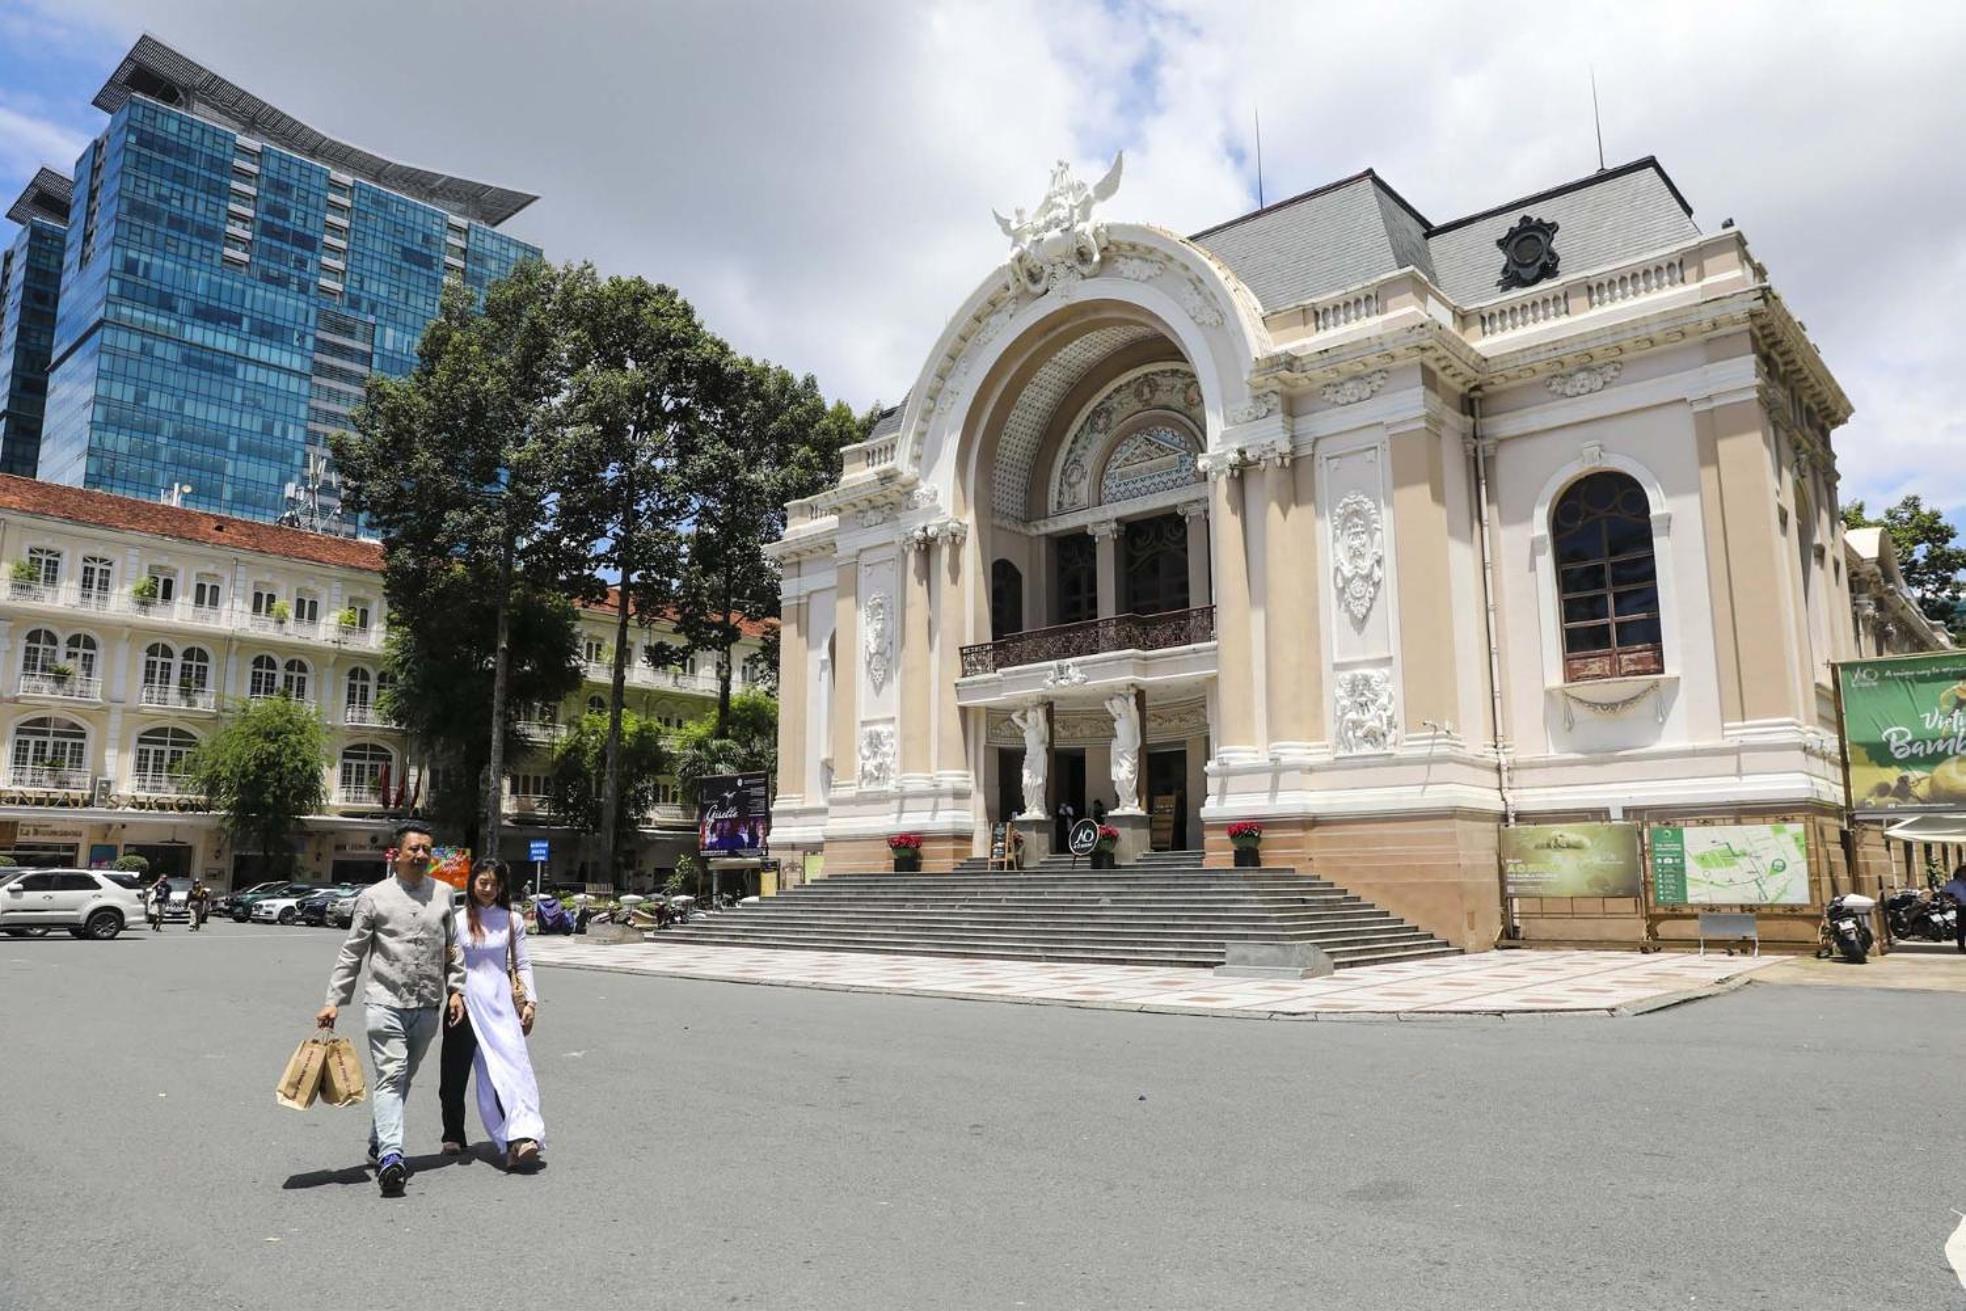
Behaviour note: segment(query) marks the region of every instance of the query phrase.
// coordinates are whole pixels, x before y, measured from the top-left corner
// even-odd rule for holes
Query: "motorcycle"
[[[1955,940],[1960,906],[1944,893],[1927,895],[1912,888],[1900,888],[1886,892],[1882,901],[1888,932],[1893,939],[1944,942]]]
[[[1819,943],[1816,953],[1817,959],[1826,959],[1838,953],[1849,963],[1864,963],[1874,943],[1874,935],[1868,919],[1876,904],[1872,898],[1854,893],[1847,893],[1834,897],[1826,907],[1819,930]]]
[[[541,935],[560,934],[572,935],[575,930],[575,919],[558,899],[546,895],[535,898],[535,932]]]

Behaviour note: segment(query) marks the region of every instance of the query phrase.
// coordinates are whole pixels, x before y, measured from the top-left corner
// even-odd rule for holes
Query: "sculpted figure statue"
[[[1045,803],[1050,733],[1046,707],[1042,704],[1035,704],[1013,713],[1010,720],[1021,732],[1024,739],[1024,756],[1021,779],[1024,806],[1019,818],[1036,819],[1047,818]]]
[[[1137,699],[1131,691],[1124,691],[1107,698],[1104,704],[1114,723],[1114,738],[1111,750],[1111,775],[1118,801],[1115,813],[1138,813],[1140,809],[1138,786],[1142,734]]]

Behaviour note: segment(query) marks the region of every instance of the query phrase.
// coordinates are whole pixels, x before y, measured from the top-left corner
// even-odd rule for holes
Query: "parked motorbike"
[[[1871,898],[1857,893],[1846,893],[1833,898],[1826,907],[1819,931],[1819,943],[1816,956],[1823,960],[1839,953],[1848,963],[1864,963],[1874,943],[1874,935],[1868,918],[1877,903]]]
[[[545,896],[535,898],[535,932],[541,935],[560,934],[572,934],[575,930],[574,918],[557,898]]]
[[[1887,890],[1882,902],[1890,935],[1894,939],[1946,942],[1955,940],[1959,911],[1959,905],[1943,893],[1926,894],[1912,888]]]

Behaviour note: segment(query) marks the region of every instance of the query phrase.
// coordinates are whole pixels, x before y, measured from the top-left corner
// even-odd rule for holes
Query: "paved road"
[[[361,1164],[366,1112],[278,1109],[270,1086],[319,999],[337,933],[226,924],[102,944],[0,939],[0,1306],[11,1308],[469,1307],[1072,1308],[1966,1308],[1941,1247],[1963,1208],[1956,1107],[1966,1075],[1955,996],[1766,984],[1650,1017],[1295,1024],[856,995],[559,970],[545,973],[536,1051],[551,1139],[544,1173],[509,1177],[484,1160],[422,1170],[404,1201],[381,1201]],[[412,1145],[435,1152],[435,1061],[411,1100]]]

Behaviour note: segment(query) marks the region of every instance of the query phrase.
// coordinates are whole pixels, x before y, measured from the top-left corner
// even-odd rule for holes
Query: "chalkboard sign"
[[[992,823],[991,830],[991,836],[990,855],[993,860],[1002,860],[1008,853],[1008,824],[1003,822]]]

